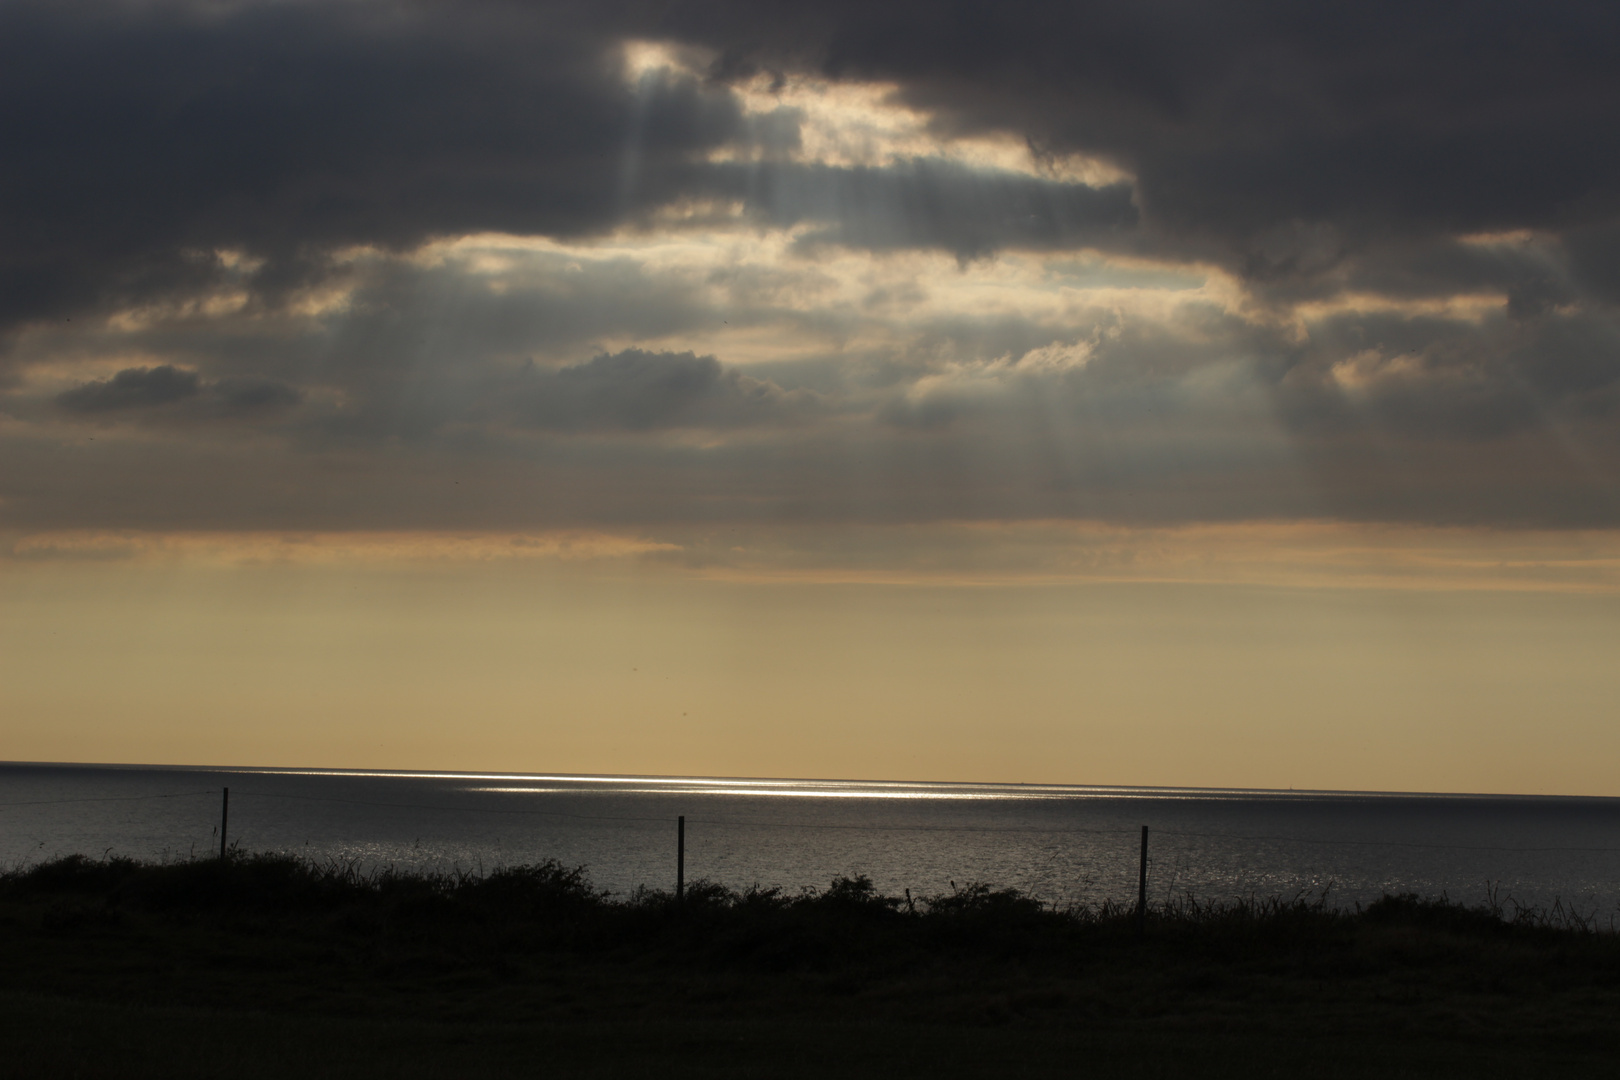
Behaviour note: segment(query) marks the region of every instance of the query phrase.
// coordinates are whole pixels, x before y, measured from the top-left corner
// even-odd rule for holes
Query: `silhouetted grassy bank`
[[[799,894],[693,885],[682,903],[659,891],[612,898],[593,890],[583,872],[552,863],[473,874],[370,873],[278,855],[240,855],[164,866],[74,857],[0,875],[0,930],[5,944],[0,1033],[28,1075],[217,1075],[468,1075],[643,1075],[970,1075],[1100,1071],[1130,1075],[1256,1076],[1287,1069],[1323,1076],[1456,1076],[1481,1071],[1607,1075],[1619,1055],[1620,937],[1568,911],[1504,913],[1413,897],[1389,897],[1356,913],[1305,900],[1156,906],[1141,940],[1130,908],[1053,909],[1015,892],[974,885],[933,897],[884,897],[858,877]]]

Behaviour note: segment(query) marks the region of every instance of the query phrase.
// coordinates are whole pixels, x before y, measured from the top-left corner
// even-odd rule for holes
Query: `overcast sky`
[[[178,760],[191,730],[116,726],[105,702],[62,705],[58,679],[94,656],[134,662],[70,629],[39,644],[27,604],[144,626],[153,572],[186,578],[197,602],[229,605],[247,632],[244,573],[271,573],[308,600],[298,618],[370,617],[332,598],[343,576],[413,572],[546,577],[572,599],[538,618],[567,622],[602,605],[586,581],[658,581],[657,618],[625,609],[641,632],[666,617],[731,634],[742,607],[763,619],[792,607],[775,589],[854,589],[861,628],[910,619],[882,590],[1035,589],[998,607],[1030,619],[1000,644],[939,644],[940,656],[1006,650],[1024,663],[1055,592],[1106,583],[1184,590],[1153,602],[1167,629],[1273,590],[1356,593],[1355,647],[1395,655],[1371,596],[1468,592],[1471,615],[1513,634],[1524,594],[1607,604],[1620,584],[1620,13],[1612,4],[0,1],[0,583],[39,731],[0,756]],[[534,768],[845,775],[969,768],[999,722],[989,705],[958,719],[950,756],[913,762],[802,734],[751,756],[658,756],[627,751],[614,724],[656,725],[655,695],[590,721],[609,733],[566,754],[590,687],[530,731],[487,736],[478,754],[525,754]],[[1334,771],[1319,739],[1271,771],[1100,775],[1075,761],[1026,779],[1173,783],[1495,784],[1499,790],[1599,783],[1563,773]],[[230,743],[195,752],[295,763],[437,765],[451,744],[392,742],[374,692],[363,738]],[[1071,715],[1060,660],[1019,676],[1043,696],[1053,731]],[[697,663],[712,686],[756,696],[776,685],[728,659]],[[1233,729],[1256,701],[1253,685],[1228,679],[1225,718],[1154,739]],[[1502,724],[1535,708],[1541,659],[1502,698]],[[146,690],[156,712],[205,711],[178,677]],[[1466,672],[1474,646],[1442,628],[1426,640]],[[1267,707],[1297,714],[1320,688],[1303,675]],[[1601,662],[1571,675],[1594,703],[1612,690]],[[1187,705],[1109,704],[1161,719]],[[1133,611],[1144,594],[1106,592],[1108,610]],[[406,606],[433,625],[427,592]]]

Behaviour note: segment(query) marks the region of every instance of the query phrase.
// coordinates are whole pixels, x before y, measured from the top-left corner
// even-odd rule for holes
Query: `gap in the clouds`
[[[950,132],[938,117],[907,103],[898,83],[837,80],[800,71],[763,71],[727,84],[740,103],[751,132],[750,140],[711,151],[706,159],[714,163],[776,160],[833,167],[885,167],[914,159],[935,159],[965,166],[1095,187],[1132,182],[1132,175],[1101,157],[1070,152],[1042,154],[1027,137],[1013,131],[965,134]],[[664,74],[703,79],[713,70],[718,55],[700,48],[659,41],[631,40],[622,45],[625,80],[633,87]]]

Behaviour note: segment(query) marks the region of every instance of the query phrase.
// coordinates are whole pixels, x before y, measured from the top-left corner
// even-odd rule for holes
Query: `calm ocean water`
[[[926,895],[976,881],[1017,888],[1054,902],[1134,900],[1141,825],[1151,826],[1150,896],[1156,900],[1191,892],[1204,900],[1328,890],[1336,904],[1365,903],[1387,892],[1412,892],[1481,904],[1493,886],[1501,899],[1545,906],[1557,901],[1620,923],[1620,800],[1599,798],[1248,791],[554,775],[452,774],[0,764],[0,859],[8,868],[71,852],[174,860],[217,852],[221,787],[230,787],[229,837],[243,847],[411,868],[490,868],[551,858],[586,867],[596,885],[617,892],[674,886],[677,814],[687,817],[687,881],[705,878],[731,885],[823,886],[835,876],[864,873],[886,892]]]

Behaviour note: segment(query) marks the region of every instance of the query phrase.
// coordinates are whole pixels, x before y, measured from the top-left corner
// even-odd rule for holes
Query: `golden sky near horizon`
[[[1246,787],[1620,794],[1609,765],[1620,742],[1611,714],[1619,687],[1620,591],[1507,585],[1339,584],[1309,565],[1294,568],[1299,584],[1268,584],[1241,564],[1227,583],[1205,565],[1203,580],[1122,576],[889,580],[717,575],[623,555],[423,557],[364,548],[317,558],[223,560],[218,553],[10,566],[0,579],[0,684],[11,760],[962,780]]]
[[[1530,207],[1476,175],[1453,94],[1414,87],[1440,155],[1426,171],[1368,162],[1358,139],[1398,113],[1281,62],[1264,95],[1222,60],[1159,93],[1130,75],[1025,80],[1022,65],[1106,64],[1020,47],[1018,63],[962,65],[942,40],[900,56],[802,28],[785,38],[580,13],[573,22],[479,8],[454,21],[432,5],[249,3],[219,11],[176,1],[102,20],[41,7],[0,30],[77,47],[22,78],[78,80],[39,100],[133,104],[71,145],[36,132],[31,164],[0,166],[15,212],[0,327],[0,760],[1614,794],[1620,691],[1620,303],[1603,177]]]

